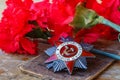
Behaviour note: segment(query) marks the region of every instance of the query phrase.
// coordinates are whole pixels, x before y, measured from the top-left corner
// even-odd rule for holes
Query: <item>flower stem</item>
[[[108,25],[109,26],[119,32],[120,32],[120,26],[115,24],[112,22],[104,18],[102,21],[102,24]]]

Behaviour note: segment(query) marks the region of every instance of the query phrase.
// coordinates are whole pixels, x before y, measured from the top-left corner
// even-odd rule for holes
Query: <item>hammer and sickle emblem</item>
[[[65,48],[62,54],[60,55],[64,56],[68,56],[69,57],[77,53],[76,52],[74,49],[75,48],[70,48],[69,46],[65,46]]]

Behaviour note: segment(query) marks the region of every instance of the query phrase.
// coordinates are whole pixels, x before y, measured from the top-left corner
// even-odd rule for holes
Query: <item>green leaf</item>
[[[49,31],[43,31],[43,30],[39,28],[36,28],[34,29],[30,32],[27,34],[25,35],[32,38],[40,38],[47,39],[49,39],[47,38],[51,36]]]
[[[76,11],[73,21],[69,24],[73,26],[75,30],[78,30],[82,28],[89,28],[94,25],[95,25],[100,22],[102,18],[96,14],[96,12],[90,9],[88,9],[83,6],[79,4],[78,6],[77,4]]]
[[[36,21],[28,21],[28,23],[34,25],[36,27],[32,29],[32,31],[26,34],[27,37],[36,38],[49,39],[47,38],[51,37],[50,31],[49,31],[46,29],[44,29],[44,30],[40,28],[40,27]]]

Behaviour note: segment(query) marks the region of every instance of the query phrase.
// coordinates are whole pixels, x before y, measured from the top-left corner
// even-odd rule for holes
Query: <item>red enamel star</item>
[[[88,52],[84,51],[81,45],[76,42],[72,41],[69,41],[65,42],[57,42],[56,44],[56,48],[55,53],[51,54],[53,55],[49,57],[51,58],[49,58],[44,62],[46,63],[50,63],[49,65],[50,67],[54,66],[54,64],[51,62],[57,61],[55,60],[59,60],[63,61],[63,62],[67,69],[70,75],[71,73],[72,75],[73,69],[74,67],[78,67],[86,69],[87,68],[85,64],[85,63],[82,62],[80,58],[81,57],[96,57],[94,55]],[[56,70],[54,70],[55,72],[60,70],[63,69],[59,64],[60,63],[55,63],[59,66],[52,67]]]

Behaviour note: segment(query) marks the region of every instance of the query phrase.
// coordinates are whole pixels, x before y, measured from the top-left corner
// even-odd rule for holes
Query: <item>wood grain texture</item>
[[[69,75],[66,71],[62,71],[54,73],[52,70],[48,70],[45,66],[44,61],[49,57],[45,54],[44,54],[43,50],[44,50],[49,47],[50,47],[50,45],[42,43],[40,43],[40,49],[39,51],[41,54],[35,58],[20,66],[21,71],[31,74],[35,76],[38,76],[44,78],[42,79],[59,80],[91,80],[95,78],[97,76],[113,63],[114,61],[113,59],[100,55],[96,55],[96,58],[87,59],[88,64],[88,68],[87,70],[75,69],[74,69],[73,73],[74,71],[73,75]],[[120,44],[118,42],[114,42],[101,40],[99,41],[98,42],[94,44],[97,49],[99,49],[104,50],[108,52],[112,52],[116,54],[118,54],[118,52],[120,48]]]

